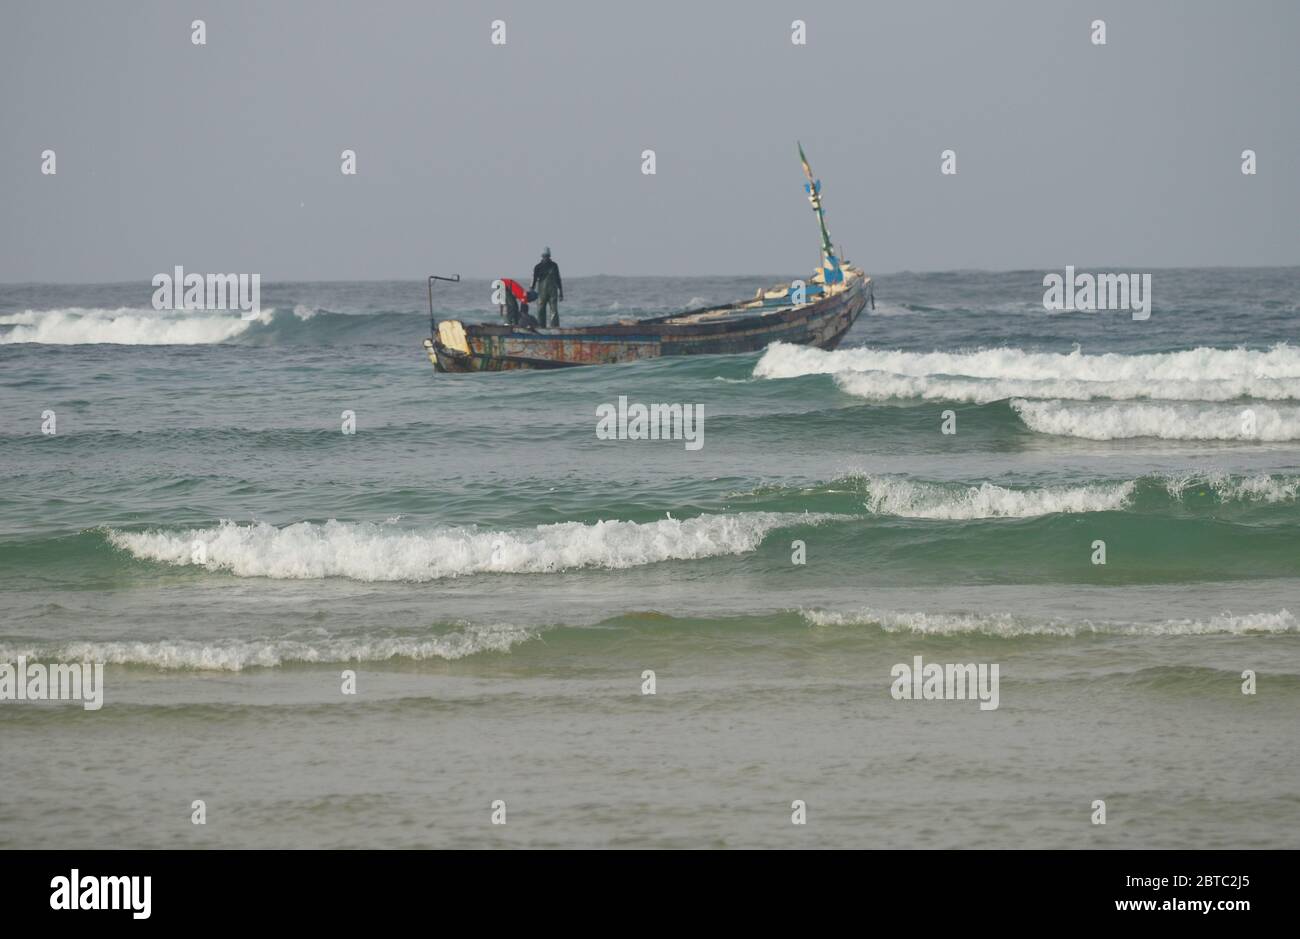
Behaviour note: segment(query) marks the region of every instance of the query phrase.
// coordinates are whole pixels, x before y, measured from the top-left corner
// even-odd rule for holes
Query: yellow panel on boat
[[[470,351],[463,324],[458,320],[444,320],[438,323],[438,334],[439,342],[444,346],[452,350],[468,354]]]

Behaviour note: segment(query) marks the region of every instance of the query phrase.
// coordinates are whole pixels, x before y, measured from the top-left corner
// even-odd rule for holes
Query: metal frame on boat
[[[501,324],[466,323],[458,319],[435,321],[432,306],[432,281],[460,279],[430,276],[430,336],[422,343],[438,372],[466,372],[556,368],[625,362],[662,356],[755,352],[776,341],[834,350],[873,296],[873,281],[860,268],[842,262],[834,252],[826,230],[820,198],[820,183],[813,175],[800,146],[800,157],[809,182],[804,186],[820,223],[822,239],[822,265],[806,282],[760,290],[753,299],[720,306],[705,307],[661,317],[582,327],[529,329]]]

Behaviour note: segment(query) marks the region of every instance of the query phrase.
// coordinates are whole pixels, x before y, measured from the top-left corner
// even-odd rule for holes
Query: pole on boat
[[[460,282],[460,275],[458,274],[449,277],[437,275],[429,275],[427,279],[430,326],[430,339],[436,341],[436,323],[434,317],[432,303],[432,288],[434,280],[439,280],[449,282]]]
[[[823,279],[826,284],[840,283],[843,279],[839,258],[835,253],[826,226],[820,197],[821,181],[815,178],[800,143],[796,141],[802,166],[808,181],[805,185],[809,201],[817,215],[822,239],[823,271]]]

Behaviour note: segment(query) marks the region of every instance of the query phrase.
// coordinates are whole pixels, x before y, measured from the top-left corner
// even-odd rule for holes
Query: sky
[[[1114,2],[881,0],[526,2],[230,2],[11,2],[0,37],[0,283],[147,280],[160,271],[259,273],[264,280],[419,279],[434,272],[484,278],[529,267],[547,244],[566,275],[692,275],[796,273],[817,265],[819,240],[797,157],[799,139],[822,183],[828,229],[846,257],[876,274],[903,270],[1103,268],[1293,265],[1300,261],[1300,3],[1288,0]],[[1241,173],[1244,149],[1256,151],[1257,174]],[[1106,45],[1090,42],[1095,19],[1106,21]],[[941,153],[955,151],[956,174],[941,174]],[[356,152],[356,175],[340,172],[345,149]],[[191,42],[194,19],[205,21],[206,46]],[[505,21],[505,44],[492,44],[492,21]],[[806,45],[791,43],[796,19],[806,23]],[[41,173],[45,150],[55,151],[55,174]],[[642,173],[646,149],[655,150],[655,174]]]

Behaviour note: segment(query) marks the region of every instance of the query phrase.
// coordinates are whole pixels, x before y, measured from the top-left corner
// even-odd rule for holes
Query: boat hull
[[[866,305],[872,281],[859,273],[839,292],[806,304],[766,313],[684,323],[680,317],[666,317],[624,324],[531,331],[490,324],[462,324],[455,320],[443,323],[437,338],[424,339],[424,346],[437,371],[465,372],[563,368],[588,365],[621,363],[665,356],[744,353],[757,351],[776,341],[834,350]]]

